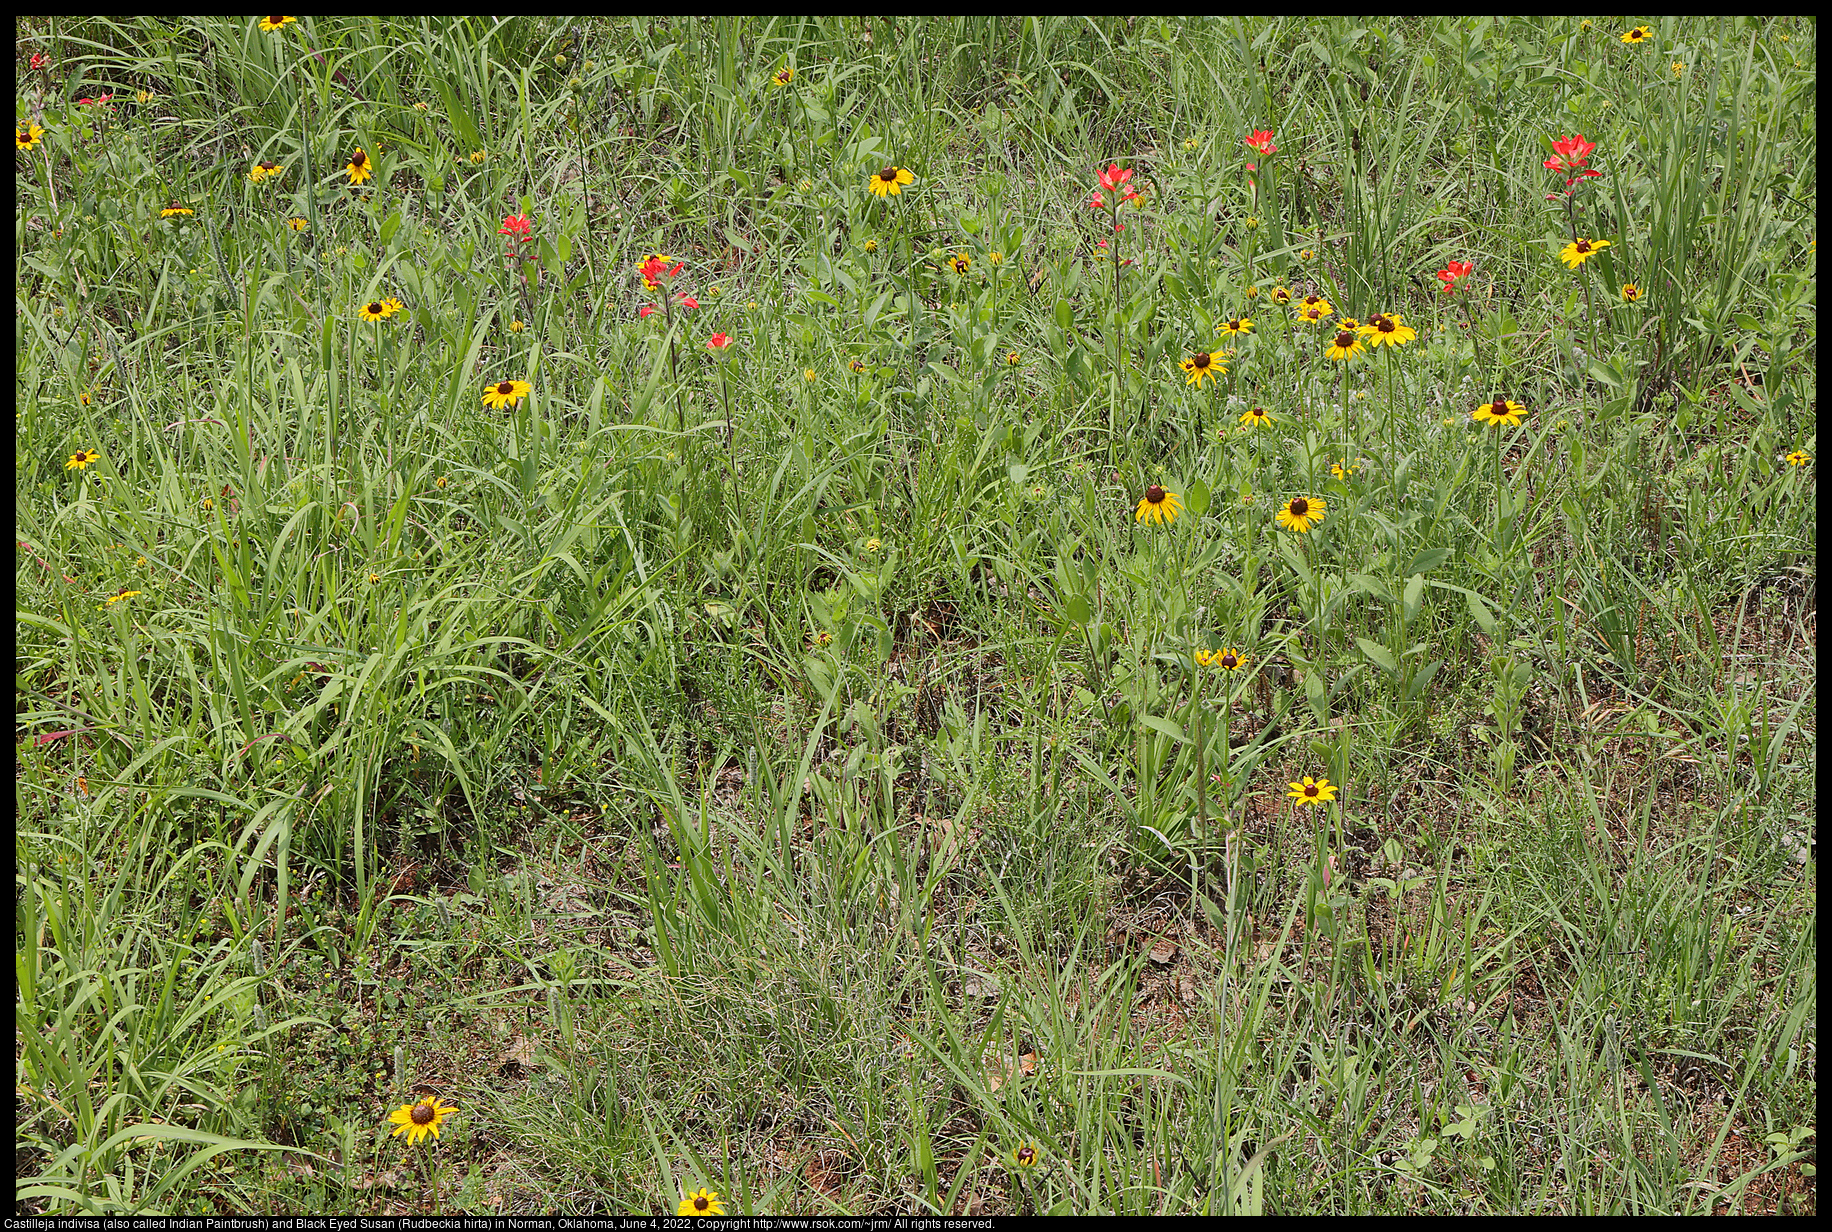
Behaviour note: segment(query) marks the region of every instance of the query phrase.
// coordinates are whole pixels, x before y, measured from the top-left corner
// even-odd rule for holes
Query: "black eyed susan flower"
[[[1235,648],[1230,647],[1217,652],[1212,658],[1213,665],[1218,667],[1225,671],[1232,672],[1238,671],[1245,664],[1245,656]]]
[[[848,364],[849,370],[856,374],[864,374],[867,370],[867,365],[862,359],[854,357]]]
[[[1322,323],[1330,313],[1322,307],[1304,307],[1298,312],[1297,319],[1300,323],[1310,325],[1317,325]]]
[[[1354,465],[1347,465],[1345,459],[1331,465],[1331,476],[1340,481],[1346,482],[1348,476],[1357,472],[1360,468]]]
[[[1637,284],[1631,283],[1622,284],[1620,292],[1623,301],[1629,303],[1636,303],[1642,298],[1643,292]]]
[[[1149,487],[1139,503],[1135,516],[1137,522],[1151,522],[1155,524],[1172,524],[1181,512],[1182,502],[1178,495],[1155,484]]]
[[[83,449],[77,451],[66,461],[66,470],[81,470],[98,461],[100,456],[99,451],[92,449]]]
[[[1039,1161],[1039,1153],[1034,1145],[1028,1142],[1020,1145],[1013,1154],[1013,1161],[1018,1168],[1028,1170],[1036,1167]]]
[[[1416,339],[1416,330],[1404,324],[1402,318],[1397,314],[1374,313],[1358,331],[1366,338],[1370,347],[1389,346],[1401,346]]]
[[[1338,330],[1343,330],[1360,331],[1362,328],[1362,324],[1358,319],[1348,316],[1338,318],[1337,325]]]
[[[775,87],[785,87],[793,81],[795,74],[793,67],[785,66],[772,75],[771,85]]]
[[[531,383],[519,380],[502,380],[485,387],[482,397],[484,404],[494,409],[513,408],[525,397],[531,393]]]
[[[1272,298],[1275,303],[1282,306],[1289,304],[1293,297],[1291,290],[1283,286],[1277,286],[1272,293]]]
[[[1361,354],[1364,348],[1361,335],[1349,329],[1342,329],[1337,332],[1332,343],[1324,352],[1329,359],[1345,362]]]
[[[300,217],[288,218],[286,225],[297,234],[307,230],[308,224],[307,219]]]
[[[899,195],[904,185],[913,183],[914,176],[909,170],[893,166],[887,166],[872,175],[868,183],[869,190],[875,195],[882,197]]]
[[[383,300],[383,305],[387,315],[391,316],[397,313],[404,311],[404,305],[402,301],[396,297],[389,297]]]
[[[963,252],[956,254],[949,258],[947,263],[956,275],[963,276],[969,272],[972,262],[971,256]]]
[[[194,210],[174,204],[161,210],[161,219],[186,216],[194,216]]]
[[[18,125],[16,131],[17,150],[24,151],[35,148],[40,142],[44,135],[45,131],[40,125],[30,122],[25,122]]]
[[[437,1140],[443,1119],[459,1111],[455,1106],[443,1104],[438,1096],[428,1096],[414,1104],[403,1107],[390,1114],[389,1120],[397,1126],[390,1135],[398,1137],[405,1133],[410,1147],[429,1134]]]
[[[1002,265],[1004,260],[1003,253],[998,250],[994,250],[988,253],[988,261],[990,265],[997,266]]]
[[[1008,366],[1015,367],[1020,366],[1022,359],[1020,353],[1014,350],[1007,353],[1006,360]]]
[[[1279,525],[1298,533],[1306,533],[1324,520],[1326,502],[1320,498],[1299,496],[1291,499],[1280,509],[1276,519]]]
[[[1289,797],[1302,805],[1316,806],[1333,801],[1339,787],[1331,784],[1327,778],[1319,780],[1306,776],[1302,781],[1289,783]]]
[[[1577,269],[1591,256],[1611,245],[1612,241],[1602,240],[1592,240],[1579,237],[1560,251],[1560,259],[1570,269]]]
[[[1315,250],[1310,249],[1303,249],[1300,254],[1300,260],[1307,262],[1314,260],[1316,256]]]
[[[1204,381],[1216,375],[1225,374],[1226,366],[1217,355],[1207,352],[1200,352],[1184,360],[1180,366],[1186,375],[1188,384],[1192,384],[1200,388]]]
[[[1320,319],[1334,314],[1333,306],[1323,297],[1314,293],[1304,297],[1299,301],[1301,310],[1317,310],[1320,314]]]
[[[1786,455],[1785,460],[1788,465],[1798,468],[1804,468],[1811,459],[1809,454],[1805,450],[1796,449]]]
[[[677,1209],[677,1216],[723,1216],[725,1212],[718,1193],[702,1188],[698,1192],[684,1196]]]
[[[265,32],[272,32],[280,30],[287,24],[297,23],[297,16],[261,16],[259,24],[259,29]]]
[[[1273,417],[1262,407],[1252,407],[1240,417],[1240,422],[1243,427],[1253,427],[1268,426],[1274,422]]]
[[[1630,45],[1638,45],[1652,39],[1654,34],[1649,26],[1637,26],[1625,32],[1621,37],[1622,43]]]
[[[469,156],[469,160],[474,164],[481,164],[487,160],[488,156],[487,150],[480,149],[472,152]]]
[[[372,177],[373,167],[365,151],[359,146],[348,160],[345,168],[351,185],[360,185]]]
[[[359,307],[358,314],[361,320],[372,323],[386,320],[391,313],[386,302],[382,300],[372,300]]]
[[[125,589],[107,598],[101,607],[108,607],[127,599],[141,595],[144,592],[137,590]]]
[[[1504,425],[1519,426],[1520,416],[1525,413],[1525,407],[1503,398],[1497,397],[1479,406],[1472,413],[1472,419],[1497,427]]]
[[[86,407],[93,404],[95,396],[95,390],[92,388],[80,392],[77,396],[77,400],[80,406]]]
[[[250,181],[258,183],[271,178],[280,176],[284,170],[283,165],[273,161],[269,160],[255,164],[250,170]]]
[[[1245,337],[1251,335],[1254,325],[1252,319],[1234,318],[1223,322],[1216,326],[1216,333],[1231,339]]]

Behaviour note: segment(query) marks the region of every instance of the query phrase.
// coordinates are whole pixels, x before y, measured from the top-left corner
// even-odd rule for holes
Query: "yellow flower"
[[[1301,251],[1300,255],[1300,259],[1307,262],[1315,259],[1315,251],[1311,249],[1306,249]]]
[[[1249,285],[1244,288],[1244,293],[1247,298],[1252,299],[1257,298],[1260,292],[1258,285]]]
[[[1334,800],[1338,787],[1331,784],[1327,778],[1319,780],[1306,776],[1302,781],[1289,783],[1289,798],[1297,801],[1301,804],[1314,806]]]
[[[1008,366],[1016,367],[1020,365],[1022,361],[1020,353],[1014,350],[1007,353],[1006,360]]]
[[[866,541],[865,548],[866,552],[874,555],[882,549],[882,541],[874,536]]]
[[[404,303],[396,297],[391,296],[382,301],[386,315],[391,316],[404,310]]]
[[[66,463],[66,470],[81,470],[98,461],[100,456],[98,451],[93,449],[79,450],[70,457]]]
[[[359,146],[348,161],[345,168],[351,185],[359,185],[370,179],[373,173],[373,166],[364,150]]]
[[[1251,319],[1233,318],[1218,324],[1215,329],[1215,333],[1231,338],[1250,336],[1255,325]]]
[[[1686,65],[1679,61],[1673,61],[1670,66],[1671,71],[1676,78],[1680,77],[1684,74]]]
[[[16,131],[17,149],[21,151],[29,150],[37,146],[44,135],[45,131],[42,127],[35,123],[27,121],[18,125]]]
[[[1244,656],[1235,648],[1228,648],[1223,650],[1215,651],[1200,650],[1196,652],[1197,662],[1204,667],[1214,666],[1229,672],[1236,672],[1245,662]]]
[[[790,66],[785,66],[774,73],[771,79],[771,86],[782,87],[791,83],[795,75],[795,70]]]
[[[804,380],[811,383],[818,380],[818,374],[814,368],[809,368],[804,370]]]
[[[1004,259],[1002,252],[995,250],[988,253],[988,258],[989,264],[996,266],[1001,265]]]
[[[1300,302],[1300,308],[1304,310],[1317,310],[1320,314],[1319,319],[1335,314],[1333,305],[1326,299],[1320,295],[1313,293],[1304,297]]]
[[[1641,298],[1643,293],[1637,284],[1629,283],[1622,285],[1620,292],[1623,301],[1629,303],[1637,302]]]
[[[287,219],[287,226],[296,233],[303,232],[307,229],[308,223],[306,219],[301,217],[296,217]]]
[[[1489,402],[1481,405],[1472,412],[1472,418],[1498,428],[1504,424],[1510,426],[1519,426],[1521,416],[1526,412],[1524,407],[1503,398],[1497,397]]]
[[[531,392],[531,384],[521,380],[502,380],[485,387],[482,397],[485,405],[495,409],[512,408]]]
[[[1359,327],[1359,331],[1367,340],[1370,347],[1387,346],[1400,346],[1415,340],[1417,336],[1416,330],[1406,325],[1398,314],[1385,314],[1376,312],[1370,315],[1367,323]]]
[[[868,182],[868,188],[873,194],[881,197],[899,195],[903,186],[912,183],[914,178],[912,173],[906,169],[888,165],[874,173]]]
[[[867,365],[861,358],[854,358],[849,362],[848,366],[851,371],[856,374],[862,374],[867,371]]]
[[[1361,354],[1364,348],[1361,335],[1349,329],[1343,329],[1338,331],[1331,345],[1326,349],[1325,354],[1330,359],[1345,362]]]
[[[1346,482],[1347,477],[1359,471],[1359,466],[1347,466],[1345,460],[1331,465],[1331,476],[1340,481]]]
[[[1785,460],[1788,465],[1798,468],[1804,468],[1810,460],[1810,455],[1804,450],[1797,449],[1787,454]]]
[[[873,253],[877,250],[878,244],[875,239],[869,239],[864,242],[863,249],[867,253]]]
[[[1637,26],[1624,33],[1621,37],[1622,43],[1630,45],[1637,45],[1653,38],[1653,33],[1648,26]]]
[[[1187,376],[1186,383],[1195,385],[1199,388],[1206,379],[1226,372],[1226,365],[1220,362],[1219,357],[1209,352],[1200,352],[1182,362],[1180,366]]]
[[[1602,240],[1591,240],[1579,237],[1560,251],[1560,259],[1570,269],[1576,269],[1590,257],[1604,248],[1611,246],[1612,241]]]
[[[359,307],[358,313],[360,320],[373,323],[385,320],[391,313],[386,301],[382,300],[370,301]]]
[[[1137,508],[1134,521],[1141,522],[1149,521],[1155,524],[1173,524],[1182,509],[1182,502],[1178,495],[1155,484],[1148,488]]]
[[[141,595],[142,591],[129,589],[123,590],[114,595],[107,598],[102,606],[111,606],[123,600],[133,597]]]
[[[407,1135],[407,1141],[410,1147],[429,1134],[435,1139],[439,1138],[441,1124],[444,1118],[459,1111],[455,1106],[445,1105],[438,1096],[428,1096],[414,1104],[403,1107],[390,1114],[389,1120],[397,1126],[392,1132],[391,1136]]]
[[[1292,293],[1289,288],[1282,286],[1276,286],[1272,294],[1272,297],[1275,303],[1282,306],[1289,304],[1292,298]]]
[[[271,32],[280,30],[284,25],[296,23],[297,16],[262,16],[259,23],[259,27],[262,31]]]
[[[1326,502],[1319,498],[1293,497],[1280,509],[1276,519],[1279,525],[1299,533],[1307,533],[1311,528],[1324,520]]]
[[[718,1193],[702,1188],[698,1192],[684,1196],[677,1209],[677,1216],[723,1216],[725,1212]]]
[[[812,636],[812,640],[815,645],[824,648],[830,645],[833,639],[831,632],[823,629],[815,631]]]
[[[1243,427],[1269,426],[1274,421],[1272,416],[1262,407],[1253,407],[1240,417],[1240,422]]]
[[[1260,224],[1259,218],[1255,216],[1250,216],[1244,221],[1248,229],[1256,229]]]
[[[473,164],[480,164],[486,161],[488,154],[487,150],[480,149],[471,153],[468,157]]]
[[[525,323],[518,319],[513,319],[510,324],[510,329],[512,333],[521,333],[525,328]]]
[[[1019,1169],[1030,1169],[1035,1168],[1040,1159],[1036,1147],[1032,1144],[1027,1142],[1020,1145],[1013,1154],[1013,1161]]]
[[[956,254],[947,261],[949,266],[958,276],[964,276],[970,269],[973,259],[965,252]]]
[[[284,168],[282,164],[270,160],[255,164],[250,173],[250,181],[258,183],[267,179],[277,177],[283,174]]]

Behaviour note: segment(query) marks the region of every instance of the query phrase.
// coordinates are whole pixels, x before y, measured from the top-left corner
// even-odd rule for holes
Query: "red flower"
[[[113,94],[106,94],[97,98],[81,98],[76,101],[77,105],[88,105],[105,106],[109,104]]]
[[[1110,165],[1107,170],[1099,174],[1098,181],[1101,188],[1110,191],[1117,191],[1131,179],[1133,172],[1129,169],[1122,171],[1116,163]]]
[[[698,309],[700,305],[699,301],[695,297],[688,295],[682,294],[677,296],[677,303],[683,307],[689,309]]]
[[[639,270],[647,288],[653,290],[664,280],[671,279],[682,271],[685,262],[675,261],[671,266],[661,256],[651,255],[640,265]]]
[[[1437,272],[1436,277],[1444,284],[1441,288],[1442,293],[1451,294],[1460,289],[1465,281],[1473,272],[1473,264],[1451,260],[1445,269]]]
[[[1245,137],[1243,144],[1254,149],[1262,155],[1271,155],[1278,148],[1273,141],[1274,134],[1273,130],[1258,130]]]
[[[715,352],[722,352],[732,344],[734,340],[721,331],[709,338],[706,344],[707,348]]]
[[[532,242],[532,221],[528,216],[518,214],[505,217],[498,234],[510,236],[525,243]]]
[[[1095,193],[1087,203],[1088,208],[1093,209],[1102,209],[1106,208],[1103,196],[1099,193]]]
[[[47,69],[50,62],[48,56],[44,53],[40,52],[31,54],[29,62],[29,68],[34,71],[39,71]]]
[[[639,318],[646,318],[658,310],[658,306],[653,303],[646,303],[639,310]]]
[[[1543,165],[1548,169],[1558,171],[1575,171],[1584,167],[1595,146],[1580,134],[1575,136],[1563,136],[1553,140],[1554,156],[1545,160]]]

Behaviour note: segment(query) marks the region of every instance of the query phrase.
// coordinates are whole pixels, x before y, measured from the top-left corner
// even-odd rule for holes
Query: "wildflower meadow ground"
[[[16,1205],[20,1214],[1512,1214],[1813,1213],[1816,1205],[1816,23],[1806,18],[352,18],[146,16],[16,20]]]

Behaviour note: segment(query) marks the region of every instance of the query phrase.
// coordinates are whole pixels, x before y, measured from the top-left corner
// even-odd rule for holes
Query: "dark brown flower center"
[[[1167,494],[1165,490],[1159,485],[1151,485],[1146,492],[1146,500],[1153,504],[1158,504],[1164,501]]]
[[[1023,1147],[1018,1151],[1017,1158],[1020,1166],[1030,1166],[1035,1162],[1036,1154],[1035,1149],[1027,1145]]]
[[[894,183],[898,178],[898,169],[895,167],[887,166],[878,173],[878,178],[887,183]]]
[[[1317,785],[1310,783],[1306,783],[1303,787],[1303,792],[1306,798],[1315,798],[1319,793],[1319,789]]]
[[[1225,669],[1232,670],[1238,667],[1239,663],[1238,657],[1231,653],[1224,653],[1220,661],[1220,665]]]
[[[265,171],[271,171],[278,165],[271,161],[265,161],[260,164],[261,169]]]
[[[1355,343],[1355,336],[1351,331],[1343,330],[1336,335],[1335,344],[1337,348],[1347,350]]]
[[[693,1206],[696,1211],[703,1212],[709,1209],[710,1205],[710,1199],[703,1194],[693,1197]]]
[[[1198,369],[1205,369],[1209,367],[1211,363],[1211,355],[1208,353],[1197,353],[1192,360],[1192,364]]]
[[[273,15],[269,15],[268,20],[271,25],[279,25],[285,20],[283,16]]]
[[[357,150],[351,159],[351,165],[359,168],[365,165],[366,161],[366,156],[363,151]]]
[[[513,394],[514,390],[514,384],[510,381],[502,381],[497,387],[497,391],[499,395],[506,396]]]
[[[1580,239],[1575,242],[1575,250],[1580,253],[1588,253],[1592,246],[1588,240]]]
[[[1308,513],[1308,501],[1304,498],[1293,498],[1288,507],[1290,514],[1295,517],[1305,517]]]
[[[413,1122],[417,1125],[427,1125],[435,1119],[435,1111],[430,1102],[421,1102],[414,1106],[410,1115]]]

